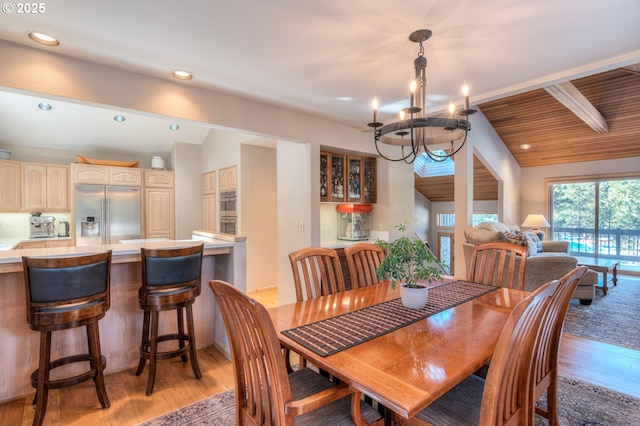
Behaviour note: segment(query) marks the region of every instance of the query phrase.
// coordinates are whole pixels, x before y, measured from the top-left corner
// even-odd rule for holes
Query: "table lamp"
[[[523,227],[527,227],[532,228],[532,231],[536,233],[541,241],[544,239],[545,233],[538,228],[547,228],[551,226],[546,219],[543,214],[529,214],[526,218],[522,225]]]

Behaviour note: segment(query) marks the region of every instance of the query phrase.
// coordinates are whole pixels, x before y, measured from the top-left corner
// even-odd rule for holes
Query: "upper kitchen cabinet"
[[[173,171],[150,169],[144,170],[145,187],[155,187],[174,188],[175,184],[174,180],[175,178],[175,174]]]
[[[345,154],[336,153],[321,151],[320,156],[320,189],[321,201],[333,201],[340,202],[345,200],[344,176],[345,164]]]
[[[145,186],[144,190],[145,196],[145,238],[162,238],[175,239],[175,197],[174,188],[175,172],[163,170],[144,170]]]
[[[376,159],[372,158],[325,151],[321,151],[320,156],[320,202],[341,202],[376,203]]]
[[[137,168],[105,166],[97,165],[79,164],[73,163],[71,166],[71,175],[73,183],[113,185],[134,186],[142,186],[142,170]]]
[[[363,203],[377,203],[377,159],[375,158],[368,157],[364,159],[364,175],[362,185]]]
[[[219,188],[220,192],[229,192],[237,190],[237,166],[228,166],[230,167],[221,168],[219,174]]]
[[[217,205],[216,198],[216,171],[211,171],[202,174],[202,204],[203,208],[202,215],[202,225],[204,230],[212,232],[216,232],[217,223],[216,212]]]
[[[0,160],[0,211],[16,212],[20,210],[21,206],[21,186],[21,163],[12,161]]]
[[[28,163],[22,163],[22,182],[23,186],[22,205],[22,210],[29,211],[40,211],[44,210],[53,211],[69,211],[69,167],[60,165],[51,165]]]

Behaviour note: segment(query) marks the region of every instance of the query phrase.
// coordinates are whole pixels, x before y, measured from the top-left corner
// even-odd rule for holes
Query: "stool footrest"
[[[92,369],[75,376],[66,378],[48,381],[45,386],[49,389],[57,389],[74,385],[96,377],[97,373],[96,369]],[[92,358],[90,354],[80,354],[64,357],[50,362],[49,367],[50,371],[54,369],[71,363],[80,362],[90,362]],[[31,376],[31,387],[38,388],[38,377],[39,369],[36,369]],[[103,354],[101,357],[102,365],[102,370],[104,370],[106,366],[106,358]]]
[[[184,347],[176,349],[163,351],[157,351],[155,357],[158,360],[168,359],[189,353],[191,346],[191,338],[186,334],[182,334],[176,333],[174,334],[167,334],[158,336],[158,343],[166,341],[176,340],[186,342]],[[140,355],[142,358],[149,359],[150,355],[150,343],[148,340],[140,350]]]

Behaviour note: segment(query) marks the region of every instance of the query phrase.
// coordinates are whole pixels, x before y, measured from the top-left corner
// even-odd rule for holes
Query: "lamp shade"
[[[540,227],[546,228],[551,226],[546,219],[543,214],[529,214],[526,218],[522,225],[523,227],[538,228],[542,228]]]

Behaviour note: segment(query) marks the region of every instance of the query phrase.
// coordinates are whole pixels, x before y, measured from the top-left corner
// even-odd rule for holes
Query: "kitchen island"
[[[183,247],[204,243],[204,253],[202,271],[202,290],[193,307],[197,348],[214,345],[229,357],[229,349],[224,325],[207,282],[211,279],[225,280],[244,291],[246,290],[246,238],[194,230],[192,239],[175,241],[141,240],[135,243],[94,246],[54,247],[50,248],[0,251],[0,336],[2,340],[0,347],[0,382],[4,385],[0,389],[0,403],[25,396],[34,391],[30,383],[30,373],[38,367],[39,333],[29,329],[26,317],[26,307],[22,260],[22,256],[71,256],[111,249],[113,255],[111,273],[111,308],[100,322],[102,352],[107,358],[106,374],[124,370],[137,366],[139,358],[138,353],[142,331],[142,311],[138,306],[137,293],[141,283],[140,248],[160,248]],[[52,343],[52,359],[71,354],[87,352],[83,328],[53,332]],[[175,326],[176,315],[160,315],[160,331]]]

